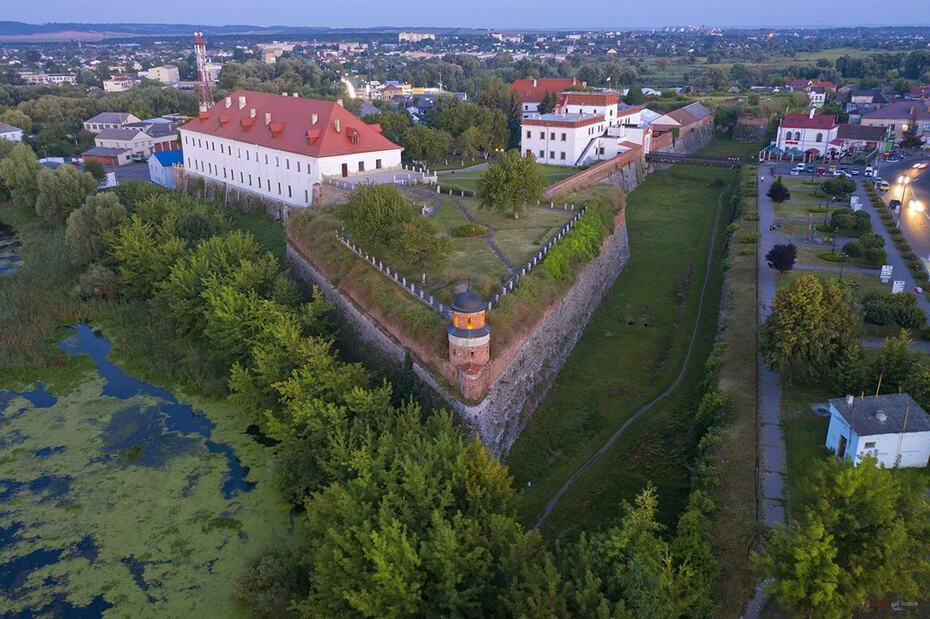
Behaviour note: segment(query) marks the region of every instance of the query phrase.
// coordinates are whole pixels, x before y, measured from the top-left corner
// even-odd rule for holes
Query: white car
[[[917,169],[924,169],[928,166],[928,162],[920,162],[913,165],[912,168]]]
[[[801,171],[799,169],[795,168],[793,169],[791,169],[789,173],[792,176],[796,176],[800,175]]]
[[[799,163],[792,169],[798,172],[800,172],[804,171],[806,167],[804,163]]]
[[[864,176],[868,177],[872,177],[874,173],[874,169],[870,166],[867,166],[864,171]]]

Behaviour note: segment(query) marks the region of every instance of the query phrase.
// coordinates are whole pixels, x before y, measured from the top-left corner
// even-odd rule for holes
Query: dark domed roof
[[[469,313],[482,311],[486,309],[486,304],[478,294],[470,290],[468,290],[456,295],[451,305],[452,309],[456,311]]]

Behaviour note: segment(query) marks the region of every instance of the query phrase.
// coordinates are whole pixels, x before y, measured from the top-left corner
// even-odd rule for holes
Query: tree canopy
[[[521,157],[518,150],[509,150],[500,159],[490,164],[487,171],[478,182],[477,197],[481,207],[509,212],[516,218],[524,205],[532,204],[541,198],[546,185],[545,180],[532,155]]]

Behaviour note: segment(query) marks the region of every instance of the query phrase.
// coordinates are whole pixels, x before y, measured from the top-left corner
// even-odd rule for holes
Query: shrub
[[[758,242],[759,238],[759,233],[751,233],[740,237],[739,242],[743,244],[753,244]]]
[[[458,238],[477,237],[485,236],[489,233],[487,228],[478,224],[468,223],[456,227],[451,230],[451,235]]]
[[[832,252],[823,252],[818,254],[818,257],[823,260],[831,262],[846,262],[847,258],[844,254],[840,253],[836,253]]]
[[[843,253],[852,258],[858,258],[862,256],[864,252],[862,245],[857,241],[850,241],[843,245]]]
[[[601,243],[604,237],[610,229],[612,218],[610,213],[604,209],[591,208],[580,217],[573,228],[547,255],[542,264],[544,272],[554,279],[561,280],[570,277],[574,272],[575,265],[587,262],[599,254]]]
[[[870,247],[865,250],[864,255],[865,261],[869,264],[875,266],[883,265],[887,260],[887,256],[884,249],[875,247]]]
[[[916,296],[911,293],[889,294],[879,293],[871,293],[862,298],[864,320],[872,324],[885,325],[893,323],[903,328],[912,329],[921,329],[926,321],[926,317],[921,309],[917,304]]]
[[[790,199],[790,192],[783,182],[781,177],[778,177],[771,185],[766,195],[772,199],[775,203],[780,203]]]

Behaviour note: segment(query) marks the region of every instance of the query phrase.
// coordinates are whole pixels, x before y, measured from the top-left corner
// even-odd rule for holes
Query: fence
[[[392,280],[419,301],[443,317],[449,317],[449,310],[431,294],[414,280],[400,274],[396,269],[392,269],[389,265],[385,265],[382,260],[376,258],[366,253],[357,245],[343,236],[341,232],[337,232],[337,238],[340,243],[368,262],[380,272]]]
[[[439,301],[425,288],[413,279],[408,278],[379,259],[367,253],[341,233],[337,231],[336,236],[339,242],[393,281],[420,302],[445,318],[449,317],[449,308]],[[575,211],[573,203],[570,208],[573,212],[568,221],[529,259],[510,276],[501,286],[498,292],[487,303],[488,312],[499,304],[502,298],[514,290],[521,278],[527,275],[544,260],[553,247],[557,245],[587,211],[587,206]],[[564,209],[568,210],[569,205],[563,205]]]
[[[558,232],[553,236],[525,263],[511,275],[508,279],[504,281],[499,291],[489,300],[487,308],[489,310],[500,304],[502,298],[514,290],[521,278],[527,275],[544,260],[553,247],[557,245],[567,233],[571,231],[579,219],[585,214],[587,207],[583,207],[574,212],[566,223],[562,225]]]

